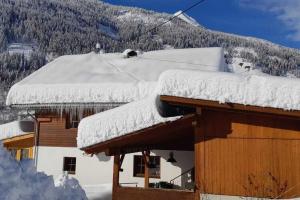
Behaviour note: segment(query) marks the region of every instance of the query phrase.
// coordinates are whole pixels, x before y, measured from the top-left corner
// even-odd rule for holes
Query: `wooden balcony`
[[[168,189],[164,189],[144,188],[124,187],[116,187],[114,190],[113,199],[116,200],[147,200],[166,200],[170,199],[175,200],[194,200],[197,198],[195,198],[197,193],[191,191],[187,191]]]

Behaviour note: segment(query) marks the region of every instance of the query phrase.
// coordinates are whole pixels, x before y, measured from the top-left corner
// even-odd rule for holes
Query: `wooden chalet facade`
[[[34,133],[29,133],[27,134],[13,137],[2,140],[3,146],[8,149],[7,150],[11,152],[11,154],[17,159],[15,160],[30,159],[34,159]]]
[[[105,151],[107,155],[114,156],[113,177],[113,200],[134,200],[151,199],[159,200],[168,199],[189,200],[202,199],[206,194],[236,196],[286,199],[300,197],[300,111],[285,111],[281,109],[260,107],[229,103],[222,104],[212,101],[170,96],[159,96],[162,102],[175,107],[185,107],[194,108],[195,112],[189,114],[175,121],[160,124],[105,141],[82,149],[87,153],[93,154]],[[177,150],[194,151],[194,190],[156,189],[149,187],[149,165],[145,165],[145,188],[122,187],[119,183],[119,177],[123,159],[128,153],[137,152],[143,152],[145,163],[149,163],[149,150]]]

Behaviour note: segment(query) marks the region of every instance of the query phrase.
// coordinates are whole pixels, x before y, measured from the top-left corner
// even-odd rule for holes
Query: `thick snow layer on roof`
[[[134,102],[97,114],[83,119],[80,123],[78,129],[77,146],[81,148],[89,146],[121,136],[136,131],[161,123],[176,120],[178,117],[168,118],[164,118],[160,116],[156,108],[155,101],[155,95],[142,100]]]
[[[196,48],[194,49],[176,49],[147,52],[132,58],[125,59],[121,53],[107,54],[98,54],[92,53],[81,55],[72,55],[60,57],[46,65],[37,71],[13,86],[10,90],[7,97],[7,105],[45,104],[70,103],[97,103],[120,102],[130,102],[144,98],[153,92],[157,81],[161,73],[167,70],[174,69],[196,69],[218,71],[224,71],[225,66],[224,57],[222,48]]]
[[[0,140],[22,135],[34,132],[34,122],[32,121],[14,121],[9,123],[0,125]]]
[[[198,99],[217,101],[221,103],[229,102],[234,103],[264,107],[270,107],[288,110],[300,110],[300,79],[268,76],[250,75],[240,75],[223,72],[208,72],[193,70],[171,70],[163,73],[160,78],[157,90],[160,95],[166,95]]]
[[[32,161],[26,160],[19,163],[13,158],[9,152],[5,150],[0,141],[0,199],[3,200],[40,200],[45,199],[58,200],[62,199],[67,200],[87,200],[84,190],[80,186],[77,180],[73,178],[65,178],[59,185],[55,186],[54,181],[52,176],[48,176],[43,173],[37,172],[33,165]]]

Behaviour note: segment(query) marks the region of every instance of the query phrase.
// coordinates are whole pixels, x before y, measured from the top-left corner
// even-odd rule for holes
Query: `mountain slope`
[[[183,10],[182,12],[181,10],[177,12],[172,16],[175,16],[189,24],[190,24],[196,27],[201,27],[201,25],[193,18],[184,13],[183,14]]]
[[[6,90],[15,82],[23,78],[45,64],[49,60],[60,55],[86,53],[94,50],[94,46],[98,41],[106,52],[120,52],[127,48],[138,49],[145,51],[163,49],[167,46],[177,48],[211,47],[220,46],[225,48],[227,62],[233,65],[232,69],[241,68],[245,70],[258,70],[270,74],[284,76],[290,75],[300,77],[300,51],[295,49],[287,48],[259,39],[218,32],[206,29],[201,26],[196,26],[195,21],[186,15],[182,15],[178,18],[151,32],[146,32],[158,24],[166,21],[174,15],[163,13],[158,13],[142,9],[119,6],[115,6],[96,0],[33,0],[29,1],[19,0],[0,0],[0,76],[1,86]],[[34,47],[29,56],[8,53],[13,43],[24,44],[29,44]]]

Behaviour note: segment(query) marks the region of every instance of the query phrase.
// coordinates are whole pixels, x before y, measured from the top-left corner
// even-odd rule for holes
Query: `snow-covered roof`
[[[178,117],[163,118],[159,114],[156,108],[155,101],[155,96],[151,96],[146,99],[134,102],[103,112],[94,115],[83,119],[80,123],[78,129],[77,144],[79,148],[87,147],[95,144],[128,134],[129,133],[153,126],[160,123],[171,121],[178,119]]]
[[[244,75],[222,72],[214,72],[191,70],[170,70],[163,73],[162,74],[159,81],[157,91],[159,95],[166,95],[190,98],[197,99],[217,101],[221,103],[227,102],[253,106],[277,108],[287,110],[300,110],[300,79],[294,78],[290,78],[269,76],[251,75],[252,74]]]
[[[300,79],[267,76],[251,75],[241,75],[223,72],[214,72],[195,70],[170,70],[161,74],[157,86],[156,91],[157,95],[166,95],[205,100],[217,101],[221,103],[227,102],[254,106],[278,108],[288,110],[300,110]],[[87,147],[108,140],[165,122],[175,120],[178,118],[162,118],[159,114],[155,105],[154,96],[147,99],[130,103],[120,107],[91,116],[82,120],[79,125],[77,143],[79,148]]]
[[[105,54],[98,54],[92,53],[80,55],[76,55],[62,56],[51,62],[13,86],[10,90],[7,97],[7,105],[35,105],[76,103],[101,103],[120,102],[118,103],[130,102],[144,98],[153,92],[160,74],[165,71],[171,69],[195,69],[219,71],[223,71],[226,65],[224,61],[224,57],[222,48],[196,48],[194,49],[178,49],[147,52],[129,59],[124,59],[121,53]]]
[[[0,140],[1,140],[14,137],[17,136],[19,136],[34,132],[34,122],[32,121],[14,121],[9,123],[0,125]]]

